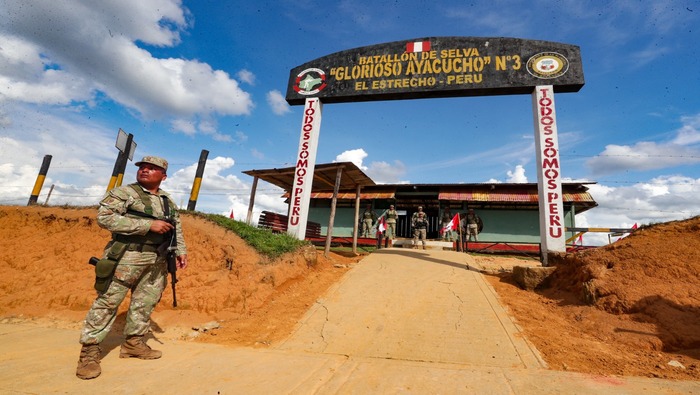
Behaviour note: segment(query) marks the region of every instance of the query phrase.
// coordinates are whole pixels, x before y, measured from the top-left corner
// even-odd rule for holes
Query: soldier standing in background
[[[365,211],[363,212],[362,223],[362,237],[371,237],[371,229],[373,225],[377,218],[376,214],[374,212],[371,208],[371,205],[367,205]]]
[[[453,218],[449,207],[446,207],[442,215],[441,220],[441,229],[444,230]],[[452,241],[453,239],[453,234],[452,230],[448,230],[443,232],[442,236],[442,240],[445,241]]]
[[[422,210],[423,210],[420,205],[417,212],[413,214],[412,219],[412,225],[414,232],[413,245],[413,249],[418,248],[418,240],[420,239],[422,242],[422,246],[425,251],[426,247],[427,229],[428,225],[427,216]]]
[[[392,246],[394,238],[396,237],[396,226],[398,218],[398,213],[395,209],[395,205],[390,205],[389,209],[386,213],[386,227],[387,225],[386,234],[385,247],[389,247]]]
[[[131,302],[128,309],[124,331],[126,338],[120,349],[120,358],[158,359],[163,353],[152,349],[145,343],[144,336],[149,332],[151,313],[160,299],[167,282],[166,254],[160,254],[158,247],[170,241],[175,231],[177,268],[184,269],[187,265],[187,253],[179,215],[171,197],[159,187],[165,179],[168,165],[165,159],[148,155],[137,163],[137,183],[114,188],[101,200],[97,215],[99,226],[112,232],[112,240],[107,244],[102,261],[112,261],[112,266],[103,289],[98,290],[98,295],[86,317],[80,338],[82,346],[76,374],[81,379],[97,378],[101,373],[101,350],[99,344],[105,339],[116,317],[118,307],[131,289]]]
[[[464,221],[466,225],[466,242],[471,241],[471,236],[475,237],[473,241],[478,241],[479,225],[481,221],[478,215],[476,215],[473,209],[469,209],[466,216],[465,215]]]

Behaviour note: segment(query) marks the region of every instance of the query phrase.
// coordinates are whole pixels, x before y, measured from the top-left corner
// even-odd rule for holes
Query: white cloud
[[[244,69],[237,73],[238,78],[243,82],[244,82],[250,85],[255,85],[255,81],[256,79],[255,75],[251,71]]]
[[[700,180],[682,176],[666,176],[653,179],[648,182],[622,187],[613,187],[602,185],[589,185],[589,192],[600,206],[576,216],[577,227],[628,228],[635,224],[642,225],[684,219],[700,215],[700,200],[696,198],[700,193]],[[608,242],[607,233],[587,233],[584,237],[585,244],[592,245],[602,245]]]
[[[207,160],[195,209],[203,212],[218,213],[228,216],[233,209],[234,219],[242,221],[246,220],[252,186],[232,174],[224,174],[231,171],[235,163],[234,158],[224,157],[217,157]],[[163,188],[171,194],[179,206],[186,208],[189,200],[192,184],[194,180],[198,164],[194,163],[172,173],[163,184]],[[252,217],[252,223],[256,223],[260,213],[264,210],[282,213],[286,212],[287,205],[281,197],[284,192],[280,189],[275,187],[261,187],[264,183],[260,183],[256,194]]]
[[[196,128],[194,122],[188,120],[180,119],[176,119],[171,122],[171,126],[175,131],[183,133],[186,135],[191,136],[196,133]]]
[[[682,145],[691,145],[700,143],[700,113],[693,116],[689,116],[681,117],[681,121],[683,125],[677,132],[677,136],[673,139],[672,143]]]
[[[267,93],[267,101],[271,108],[274,114],[278,115],[282,115],[291,112],[290,106],[289,106],[281,92],[277,90],[273,90]]]
[[[377,184],[404,184],[409,182],[401,179],[406,176],[406,167],[400,160],[396,160],[391,164],[383,161],[371,162],[367,170],[366,171],[368,176],[374,180]]]
[[[257,149],[253,148],[252,150],[251,148],[251,154],[254,158],[259,159],[264,159],[265,157],[265,155]]]
[[[332,162],[351,162],[359,168],[365,172],[367,171],[367,167],[362,164],[364,159],[369,155],[361,147],[360,149],[348,150],[336,156],[336,159]]]
[[[136,111],[146,118],[185,118],[199,116],[249,114],[254,106],[251,97],[224,71],[212,69],[209,65],[198,61],[172,58],[156,58],[146,50],[137,46],[137,42],[158,46],[174,46],[180,42],[180,32],[188,27],[187,12],[177,0],[101,2],[83,2],[60,0],[33,3],[30,7],[20,0],[7,0],[0,7],[3,15],[9,15],[0,26],[1,41],[0,64],[0,95],[19,102],[65,105],[77,102],[88,102],[100,92],[118,103]]]
[[[508,178],[506,182],[511,183],[527,183],[528,181],[527,177],[525,174],[525,170],[523,166],[521,165],[517,165],[513,171],[507,171],[507,174]]]
[[[700,141],[700,114],[692,116],[682,117],[683,126],[675,131],[676,136],[669,142],[660,142],[642,141],[632,145],[607,145],[602,153],[586,162],[593,175],[599,175],[632,170],[640,171],[645,170],[660,169],[683,165],[690,165],[700,163],[700,149],[696,146]]]

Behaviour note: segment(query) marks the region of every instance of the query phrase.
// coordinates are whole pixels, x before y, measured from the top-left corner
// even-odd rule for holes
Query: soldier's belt
[[[113,232],[112,239],[119,242],[127,244],[152,245],[157,245],[161,244],[166,240],[166,236],[156,233],[150,232],[146,235],[125,235],[114,233]]]
[[[158,252],[158,245],[150,244],[146,244],[132,243],[127,245],[127,251],[131,251],[144,252],[154,253]]]

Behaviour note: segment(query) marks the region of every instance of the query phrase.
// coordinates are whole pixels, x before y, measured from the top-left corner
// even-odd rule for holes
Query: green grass
[[[302,247],[311,244],[303,240],[299,240],[285,233],[274,233],[267,229],[263,229],[248,225],[246,223],[234,220],[218,214],[207,214],[189,211],[185,213],[203,218],[235,233],[239,236],[249,245],[261,254],[271,259],[274,259],[286,253],[295,251]]]

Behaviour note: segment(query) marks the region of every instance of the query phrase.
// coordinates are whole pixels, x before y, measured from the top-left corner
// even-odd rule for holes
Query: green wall
[[[540,243],[538,210],[482,209],[475,212],[484,220],[484,229],[479,235],[479,241]],[[349,207],[341,207],[336,209],[336,215],[334,221],[333,237],[352,237],[355,208]],[[321,234],[327,234],[330,211],[330,207],[311,207],[308,220],[321,224]],[[574,215],[570,210],[565,216],[566,226],[574,226],[572,219]],[[384,209],[375,209],[375,213],[379,216],[383,213]],[[567,232],[567,238],[573,235]]]

